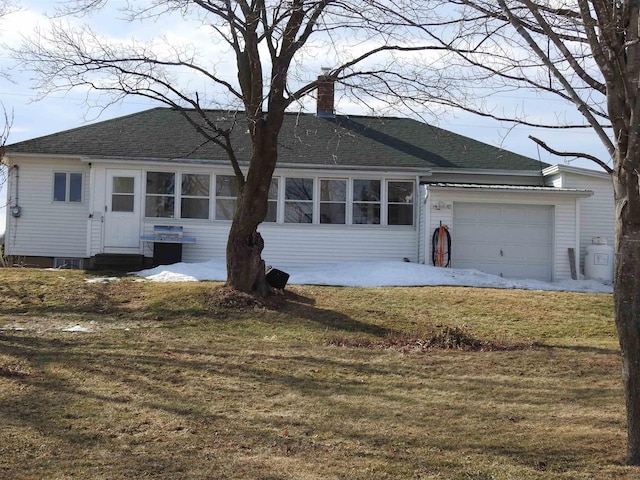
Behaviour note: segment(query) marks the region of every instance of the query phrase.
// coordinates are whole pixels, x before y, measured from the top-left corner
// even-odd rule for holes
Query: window
[[[182,188],[181,193],[181,218],[209,219],[210,174],[183,174],[181,184]]]
[[[381,184],[380,180],[361,180],[355,179],[353,182],[353,224],[380,224],[381,200],[380,201]]]
[[[53,268],[60,269],[80,269],[82,265],[82,258],[60,257],[54,257],[54,263]]]
[[[277,218],[278,184],[278,178],[272,178],[268,195],[268,209],[266,217],[264,221],[267,222],[276,222]]]
[[[83,173],[54,172],[53,200],[56,202],[67,202],[78,203],[82,201],[82,195]]]
[[[147,172],[145,210],[145,217],[162,217],[173,218],[175,208],[175,173],[169,172]]]
[[[388,217],[388,225],[413,225],[414,215],[413,207],[414,189],[414,183],[404,181],[389,181],[387,189]]]
[[[112,199],[111,208],[113,212],[134,212],[135,208],[134,202],[135,200],[135,177],[119,176],[113,176],[112,193]]]
[[[216,220],[232,220],[235,212],[238,192],[238,186],[236,177],[231,175],[218,175],[216,178],[216,209],[215,216]]]
[[[314,182],[312,178],[287,178],[285,181],[285,214],[284,223],[313,223],[313,184]]]
[[[321,179],[320,182],[320,223],[333,224],[345,224],[346,218],[346,194],[347,196],[346,180],[336,179],[337,180]]]

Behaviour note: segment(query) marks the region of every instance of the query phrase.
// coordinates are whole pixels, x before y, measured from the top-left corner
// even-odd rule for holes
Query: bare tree
[[[457,8],[451,18],[457,29],[467,35],[452,43],[442,37],[440,43],[451,47],[450,64],[460,69],[452,82],[462,78],[467,82],[480,81],[487,91],[518,88],[550,93],[564,100],[581,114],[582,121],[572,125],[557,123],[556,128],[591,128],[605,147],[611,158],[598,158],[587,153],[565,151],[562,145],[550,145],[542,139],[531,137],[538,145],[555,155],[588,158],[611,174],[614,188],[616,225],[614,289],[615,319],[621,349],[628,424],[627,463],[640,466],[640,193],[639,189],[640,145],[640,60],[639,3],[629,0],[569,0],[562,2],[547,0],[455,0]],[[483,115],[526,124],[535,124],[525,113],[505,115],[471,104],[465,98],[456,105]]]
[[[5,186],[7,182],[8,178],[8,169],[5,160],[5,146],[7,142],[9,135],[12,123],[12,116],[11,118],[3,106],[4,121],[4,125],[0,131],[0,188]]]
[[[206,31],[207,39],[197,46],[165,43],[160,47],[157,39],[147,43],[118,44],[103,38],[88,26],[72,27],[67,23],[53,22],[50,31],[39,32],[18,52],[18,58],[38,75],[37,87],[43,94],[80,87],[108,93],[114,102],[131,95],[150,98],[182,110],[186,118],[209,142],[213,142],[225,151],[233,167],[239,187],[237,206],[227,244],[227,284],[238,290],[267,292],[262,257],[263,241],[257,229],[267,212],[269,186],[278,156],[277,141],[286,110],[314,92],[322,81],[339,82],[358,100],[423,104],[437,97],[437,82],[429,80],[426,53],[444,49],[423,34],[425,27],[405,18],[437,18],[429,10],[427,2],[368,0],[163,0],[151,2],[129,2],[121,14],[130,22],[157,22],[166,17],[188,21],[199,31]],[[253,145],[248,168],[244,172],[231,136],[232,127],[216,123],[205,110],[213,105],[219,105],[222,98],[227,100],[226,108],[242,110]],[[109,4],[108,0],[62,1],[56,15],[63,17],[89,15]],[[212,46],[228,51],[233,61],[222,67],[210,58]],[[402,58],[410,54],[424,59],[408,67]],[[318,76],[320,65],[330,64],[324,76]],[[189,82],[177,81],[180,75],[189,77]],[[413,85],[408,95],[406,85]],[[213,96],[203,92],[216,91]]]

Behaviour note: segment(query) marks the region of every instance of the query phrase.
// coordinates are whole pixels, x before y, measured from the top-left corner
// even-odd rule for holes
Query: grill
[[[145,241],[151,241],[155,243],[196,243],[195,237],[184,237],[184,230],[182,226],[175,226],[155,225],[153,228],[153,234],[146,235],[142,235],[141,239]]]
[[[141,240],[149,242],[153,242],[153,266],[164,265],[181,262],[182,260],[182,245],[185,243],[196,243],[195,237],[188,237],[184,236],[184,230],[182,226],[155,225],[152,234],[142,235]]]

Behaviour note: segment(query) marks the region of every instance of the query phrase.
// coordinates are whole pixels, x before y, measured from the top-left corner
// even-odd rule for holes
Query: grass
[[[110,283],[88,283],[85,272],[1,269],[0,280],[0,478],[16,479],[466,479],[638,479],[639,470],[622,465],[625,451],[625,415],[610,295],[461,288],[347,288],[290,286],[285,295],[262,305],[247,297],[231,295],[217,283],[154,284],[126,278]],[[415,347],[448,330],[501,348],[479,350]],[[90,333],[62,331],[75,324],[88,328]]]

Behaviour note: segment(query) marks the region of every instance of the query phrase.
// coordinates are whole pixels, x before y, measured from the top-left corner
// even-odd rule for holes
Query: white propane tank
[[[584,267],[584,273],[587,278],[607,282],[613,282],[614,264],[614,250],[612,246],[607,245],[606,238],[602,237],[592,237],[592,244],[587,246]]]

